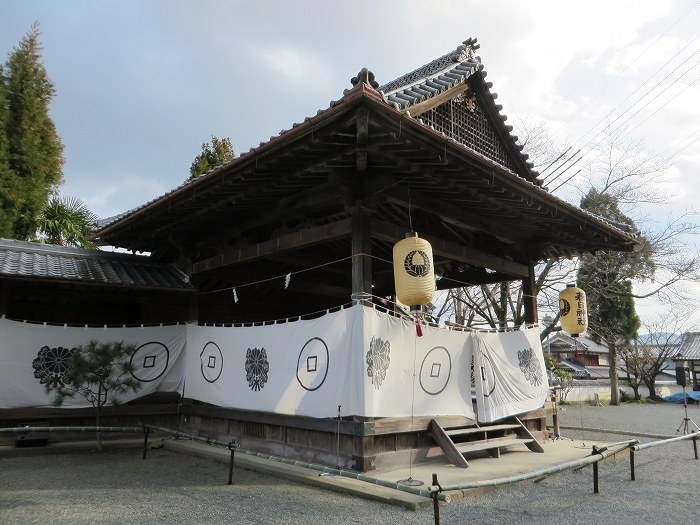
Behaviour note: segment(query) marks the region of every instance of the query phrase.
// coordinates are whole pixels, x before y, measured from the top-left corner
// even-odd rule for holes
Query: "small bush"
[[[629,402],[633,400],[633,398],[622,389],[619,390],[620,396],[620,402]]]

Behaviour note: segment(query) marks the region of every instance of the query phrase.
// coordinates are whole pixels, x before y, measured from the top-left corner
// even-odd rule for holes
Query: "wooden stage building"
[[[526,297],[525,323],[537,323],[534,268],[539,261],[607,250],[630,251],[637,241],[615,226],[548,193],[508,125],[478,56],[476,40],[470,38],[451,52],[381,87],[370,70],[361,70],[340,98],[310,117],[229,162],[133,210],[101,222],[94,241],[150,256],[128,255],[0,240],[0,312],[8,318],[52,323],[123,324],[188,322],[223,324],[263,322],[325,311],[355,300],[383,304],[394,295],[391,247],[411,228],[433,245],[437,289],[520,280]],[[437,446],[429,430],[430,418],[343,418],[341,422],[203,405],[185,400],[172,415],[186,429],[219,436],[234,435],[247,447],[319,461],[335,462],[334,437],[339,427],[341,462],[362,471],[427,456]],[[545,431],[540,414],[527,425],[541,438]],[[292,275],[285,289],[285,276]]]

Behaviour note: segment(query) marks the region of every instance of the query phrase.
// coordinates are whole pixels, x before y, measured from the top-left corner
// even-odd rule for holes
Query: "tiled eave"
[[[54,282],[176,291],[195,291],[187,276],[172,265],[161,264],[150,261],[149,257],[51,245],[4,239],[0,239],[0,278],[11,279],[44,280]]]

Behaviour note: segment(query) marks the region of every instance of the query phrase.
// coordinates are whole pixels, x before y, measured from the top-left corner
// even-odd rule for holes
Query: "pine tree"
[[[226,138],[220,139],[212,135],[212,141],[210,146],[207,142],[202,144],[202,152],[196,157],[191,166],[190,171],[190,176],[189,180],[193,180],[206,173],[216,167],[234,159],[235,155],[230,139]]]
[[[137,348],[132,344],[128,344],[123,341],[102,343],[92,339],[88,344],[72,349],[69,355],[65,374],[61,377],[50,376],[45,384],[46,393],[54,393],[53,404],[60,407],[67,398],[82,397],[95,408],[95,426],[99,427],[102,408],[108,404],[115,406],[120,405],[122,396],[129,393],[136,393],[142,386],[140,381],[134,378],[133,373],[134,366],[129,359]],[[98,430],[96,437],[98,450],[102,450],[101,436]]]
[[[55,94],[55,88],[48,76],[42,61],[38,24],[35,23],[8,58],[4,70],[3,80],[5,95],[3,126],[7,139],[7,155],[9,170],[3,173],[0,194],[4,196],[2,206],[6,214],[0,225],[12,221],[12,238],[31,239],[35,234],[39,215],[48,203],[50,197],[62,182],[63,147],[49,113],[49,105]]]

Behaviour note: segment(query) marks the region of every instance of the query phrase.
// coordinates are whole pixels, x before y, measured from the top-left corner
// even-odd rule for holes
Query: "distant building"
[[[692,386],[693,391],[700,391],[700,385],[698,381],[698,376],[700,372],[700,332],[686,332],[682,337],[677,353],[673,356],[673,361],[676,367],[686,368],[686,372],[690,374],[690,382],[688,386]]]
[[[597,343],[585,336],[575,338],[562,333],[556,333],[548,338],[544,343],[545,349],[561,364],[563,368],[572,373],[575,379],[595,379],[608,378],[609,354],[607,346]]]

